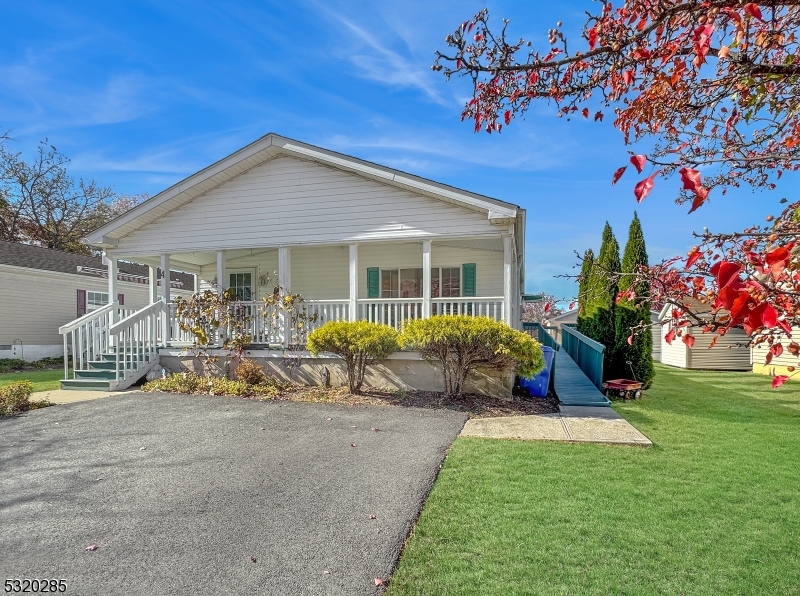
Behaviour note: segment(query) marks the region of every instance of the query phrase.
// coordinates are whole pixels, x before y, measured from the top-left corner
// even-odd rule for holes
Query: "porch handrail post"
[[[152,304],[159,300],[158,291],[158,286],[157,267],[150,265],[148,266],[149,288],[149,303]]]
[[[513,325],[512,306],[512,289],[513,261],[512,246],[513,236],[505,234],[502,236],[503,242],[504,265],[503,270],[503,319],[508,325]]]
[[[160,291],[161,299],[167,306],[170,302],[170,256],[167,254],[161,254],[160,259]],[[170,336],[170,318],[168,314],[162,318],[162,343],[165,348],[169,344]],[[167,308],[167,313],[169,312]]]
[[[278,251],[278,281],[281,298],[284,293],[290,291],[291,281],[291,269],[290,248],[281,246]],[[283,346],[288,349],[291,339],[291,322],[290,317],[286,316],[285,311],[280,310],[280,322],[283,335]]]
[[[350,278],[349,295],[349,321],[356,321],[358,317],[357,309],[358,305],[358,244],[351,244],[349,247],[349,274]]]
[[[117,300],[117,288],[118,266],[117,260],[104,251],[103,256],[103,261],[107,268],[108,284],[108,300],[110,304]],[[109,314],[111,324],[115,323],[118,319],[116,309],[113,309]]]
[[[423,240],[423,249],[422,254],[423,265],[422,312],[422,318],[426,319],[431,316],[431,279],[432,275],[431,268],[431,240]]]
[[[228,284],[225,259],[225,251],[219,250],[216,253],[216,271],[217,285],[216,290],[217,294],[222,295],[227,288]],[[218,343],[222,345],[227,331],[220,326],[218,329]],[[223,321],[222,313],[218,313],[218,320]]]

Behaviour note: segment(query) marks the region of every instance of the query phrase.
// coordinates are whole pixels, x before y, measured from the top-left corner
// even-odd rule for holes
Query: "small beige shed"
[[[695,337],[695,344],[691,349],[679,338],[675,338],[671,343],[667,343],[665,337],[672,328],[669,322],[672,305],[667,305],[659,312],[661,356],[661,362],[671,366],[688,369],[723,370],[738,370],[745,371],[751,369],[751,353],[748,336],[742,329],[736,328],[730,330],[724,335],[705,333],[700,329],[693,326],[683,327]],[[714,346],[710,347],[714,337],[718,338]]]

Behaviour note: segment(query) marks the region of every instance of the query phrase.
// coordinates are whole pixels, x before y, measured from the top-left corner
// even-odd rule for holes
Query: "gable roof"
[[[77,254],[28,244],[0,241],[0,264],[8,265],[30,269],[56,272],[95,277],[107,277],[107,270],[100,257]],[[119,272],[118,279],[122,281],[129,281],[138,283],[149,284],[149,266],[119,260],[118,268]],[[175,271],[170,271],[170,278],[171,286],[193,291],[194,279],[193,275]]]
[[[270,132],[256,141],[170,187],[88,235],[85,242],[96,246],[113,248],[119,239],[155,221],[167,213],[253,168],[279,156],[287,156],[316,162],[415,193],[462,206],[471,210],[486,212],[490,222],[502,225],[514,223],[518,215],[524,214],[524,210],[512,204],[436,182],[387,167],[280,136]]]

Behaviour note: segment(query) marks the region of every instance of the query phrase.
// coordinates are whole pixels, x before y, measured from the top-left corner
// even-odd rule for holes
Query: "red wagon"
[[[616,395],[626,400],[631,399],[638,399],[642,394],[642,382],[625,379],[617,379],[607,381],[602,384],[603,388],[603,394],[609,397]]]

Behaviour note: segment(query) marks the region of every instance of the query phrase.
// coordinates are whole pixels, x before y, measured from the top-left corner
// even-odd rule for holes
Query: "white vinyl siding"
[[[62,345],[62,339],[57,329],[77,318],[77,290],[87,290],[87,298],[89,292],[108,293],[108,280],[101,278],[0,265],[0,345],[8,345],[18,338],[24,345]],[[125,295],[125,308],[140,309],[149,303],[149,285],[118,281],[118,293]],[[172,290],[172,294],[187,295],[191,292]],[[25,296],[24,302],[19,296]]]
[[[349,247],[345,245],[314,247],[294,247],[290,248],[291,272],[291,291],[299,293],[306,299],[331,300],[347,300],[349,296]],[[503,296],[503,252],[442,246],[433,241],[432,246],[432,268],[459,268],[465,263],[475,263],[477,277],[476,296]],[[359,278],[359,299],[367,299],[367,268],[394,269],[420,268],[422,264],[422,242],[387,242],[358,245]],[[265,286],[259,286],[254,299],[260,299],[267,291],[271,291],[277,281],[276,271],[278,267],[277,250],[269,250],[252,255],[226,261],[226,270],[252,268],[256,273],[255,277],[258,281],[269,276],[272,281]],[[210,264],[202,267],[200,289],[212,289],[211,282],[216,276],[216,264]]]
[[[695,345],[690,349],[686,346],[680,337],[676,337],[670,346],[662,337],[668,332],[669,326],[665,324],[661,330],[661,362],[668,365],[690,369],[723,370],[747,370],[751,369],[750,352],[747,335],[741,329],[732,329],[723,336],[710,333],[704,334],[701,329],[692,327],[685,328],[695,337]],[[714,347],[709,348],[714,336],[718,337]]]
[[[497,236],[499,229],[490,224],[486,214],[413,193],[316,163],[291,157],[279,157],[250,170],[163,216],[156,222],[119,240],[119,254],[150,254],[156,245],[161,252],[182,252],[196,250],[257,247],[262,246],[340,243],[398,238],[415,238]]]

